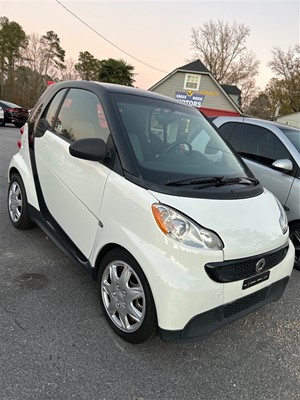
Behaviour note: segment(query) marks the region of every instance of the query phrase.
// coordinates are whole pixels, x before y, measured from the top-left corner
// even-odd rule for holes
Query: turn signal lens
[[[223,244],[220,238],[213,232],[198,225],[179,212],[167,206],[159,204],[152,204],[152,213],[157,224],[163,233],[167,236],[182,244],[194,247],[219,250],[223,248]]]

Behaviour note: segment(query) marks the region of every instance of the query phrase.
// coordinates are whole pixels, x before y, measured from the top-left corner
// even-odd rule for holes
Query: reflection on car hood
[[[286,243],[286,238],[282,235],[279,221],[280,213],[274,197],[269,191],[265,190],[261,195],[247,199],[226,200],[204,199],[173,196],[151,191],[152,195],[156,197],[158,201],[175,209],[181,212],[204,227],[214,231],[220,236],[224,243],[224,258],[228,260],[240,257],[242,250],[245,257],[255,255],[269,251],[279,247]]]

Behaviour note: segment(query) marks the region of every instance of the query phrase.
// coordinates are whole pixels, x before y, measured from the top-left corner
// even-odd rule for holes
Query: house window
[[[189,90],[199,90],[200,81],[201,77],[200,75],[188,74],[185,75],[184,89]]]

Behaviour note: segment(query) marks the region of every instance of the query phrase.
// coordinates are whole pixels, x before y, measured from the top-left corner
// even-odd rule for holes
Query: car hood
[[[220,236],[224,244],[224,259],[227,260],[252,256],[273,250],[287,243],[288,238],[287,234],[283,236],[279,221],[280,215],[279,207],[273,195],[269,191],[265,190],[262,194],[252,198],[244,199],[225,200],[190,198],[169,195],[151,191],[152,195],[160,202],[173,208],[181,212],[202,226],[215,232]]]

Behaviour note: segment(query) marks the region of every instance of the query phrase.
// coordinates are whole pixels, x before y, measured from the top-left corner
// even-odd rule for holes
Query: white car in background
[[[284,207],[289,221],[291,239],[295,247],[296,252],[295,261],[295,268],[300,270],[300,130],[294,127],[265,120],[246,117],[219,117],[213,120],[214,125],[218,128],[220,133],[228,140],[237,152],[241,155],[248,166],[259,181],[269,190],[275,195]]]
[[[1,123],[4,119],[4,111],[0,105],[0,125]]]

